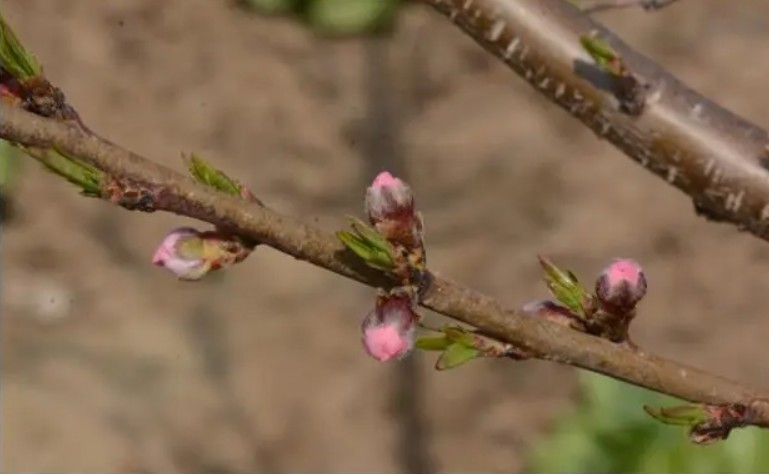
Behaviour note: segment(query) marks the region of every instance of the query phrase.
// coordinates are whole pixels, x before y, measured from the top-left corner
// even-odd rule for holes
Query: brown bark
[[[651,60],[635,51],[607,29],[571,4],[562,0],[420,0],[448,18],[489,52],[502,61],[543,95],[647,169],[682,191],[692,199],[697,213],[711,220],[729,222],[765,240],[769,240],[769,159],[766,148],[769,143],[769,133],[693,90]],[[611,76],[598,68],[580,45],[580,36],[596,33],[608,42],[619,55],[629,71],[648,85],[644,110],[638,117],[622,112]]]
[[[379,272],[366,267],[330,233],[295,220],[264,207],[214,190],[95,136],[66,124],[37,116],[18,108],[0,104],[0,137],[13,142],[42,147],[53,146],[111,175],[126,179],[145,189],[155,199],[152,208],[195,218],[231,229],[295,257],[370,286],[387,287],[391,282]],[[696,403],[717,404],[739,404],[752,407],[754,425],[769,426],[769,401],[761,394],[737,383],[709,373],[579,332],[548,321],[528,317],[505,308],[495,299],[433,273],[431,284],[425,292],[421,304],[425,307],[477,328],[485,333],[510,343],[540,358],[601,373],[626,382]]]

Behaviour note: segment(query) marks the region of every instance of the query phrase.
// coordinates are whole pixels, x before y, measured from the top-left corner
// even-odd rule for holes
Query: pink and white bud
[[[645,296],[647,289],[647,281],[644,273],[640,265],[632,259],[617,259],[603,270],[596,283],[596,296],[607,310],[614,313],[626,313],[633,310],[638,302]]]
[[[393,176],[388,172],[384,171],[377,175],[372,184],[366,191],[365,206],[368,217],[373,224],[387,220],[400,219],[404,217],[411,218],[414,213],[414,200],[411,188],[401,180]]]
[[[202,233],[193,228],[184,227],[175,229],[168,233],[156,250],[152,258],[153,265],[163,267],[174,274],[181,280],[199,280],[211,270],[211,265],[205,257],[205,249],[204,240],[201,236]]]
[[[376,308],[364,317],[362,324],[362,340],[364,349],[368,355],[381,362],[400,359],[406,356],[414,347],[417,316],[413,310],[409,299],[401,297],[384,297],[378,299]]]

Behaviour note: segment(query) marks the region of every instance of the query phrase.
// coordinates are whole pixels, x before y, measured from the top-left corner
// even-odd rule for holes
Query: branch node
[[[123,178],[110,177],[105,184],[103,191],[103,196],[110,202],[131,211],[137,211],[151,213],[156,211],[157,193],[147,186],[129,179]]]
[[[593,31],[588,35],[581,36],[580,40],[583,47],[593,59],[599,68],[610,75],[612,81],[614,97],[619,101],[619,110],[631,116],[639,116],[644,110],[648,101],[648,97],[651,86],[628,68],[620,55],[604,40],[599,37],[597,31]]]
[[[684,426],[689,428],[689,438],[694,444],[708,445],[728,438],[733,430],[749,426],[766,427],[767,421],[762,407],[757,405],[767,402],[764,400],[754,400],[748,404],[740,403],[686,405],[658,408],[644,406],[644,410],[652,417],[666,424]]]

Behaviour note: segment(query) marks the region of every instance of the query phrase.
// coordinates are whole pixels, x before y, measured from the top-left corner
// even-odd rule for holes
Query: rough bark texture
[[[731,222],[765,240],[769,239],[769,172],[765,164],[769,135],[766,131],[731,112],[691,89],[651,60],[636,52],[615,35],[572,5],[561,0],[421,0],[450,19],[483,47],[506,64],[545,96],[646,168],[690,196],[698,213],[712,220]],[[623,113],[614,94],[610,76],[599,69],[580,45],[579,37],[595,33],[605,39],[621,57],[628,69],[649,86],[645,110],[638,118]]]

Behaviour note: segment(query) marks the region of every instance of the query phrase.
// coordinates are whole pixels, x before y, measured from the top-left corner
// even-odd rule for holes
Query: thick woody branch
[[[420,0],[447,17],[488,51],[506,64],[542,94],[643,166],[690,196],[698,213],[712,220],[729,222],[765,240],[769,240],[769,168],[766,149],[769,139],[767,131],[727,110],[688,87],[655,63],[632,49],[616,36],[576,7],[563,0]],[[618,98],[614,78],[599,69],[580,45],[580,36],[595,34],[607,41],[618,55],[629,72],[648,87],[641,98],[644,103],[640,115],[627,114]]]
[[[127,180],[147,190],[153,199],[153,208],[191,217],[231,229],[292,256],[370,286],[389,286],[389,281],[378,272],[362,265],[333,235],[280,214],[266,207],[215,191],[169,169],[64,123],[40,117],[17,108],[0,105],[0,137],[12,142],[39,147],[53,147],[69,155],[74,156],[112,176]],[[754,425],[769,426],[769,402],[759,393],[737,383],[706,372],[566,328],[554,323],[526,316],[505,308],[497,300],[434,274],[421,302],[423,306],[479,329],[489,335],[510,343],[540,358],[601,373],[629,383],[696,403],[715,404],[741,404],[751,408]]]

